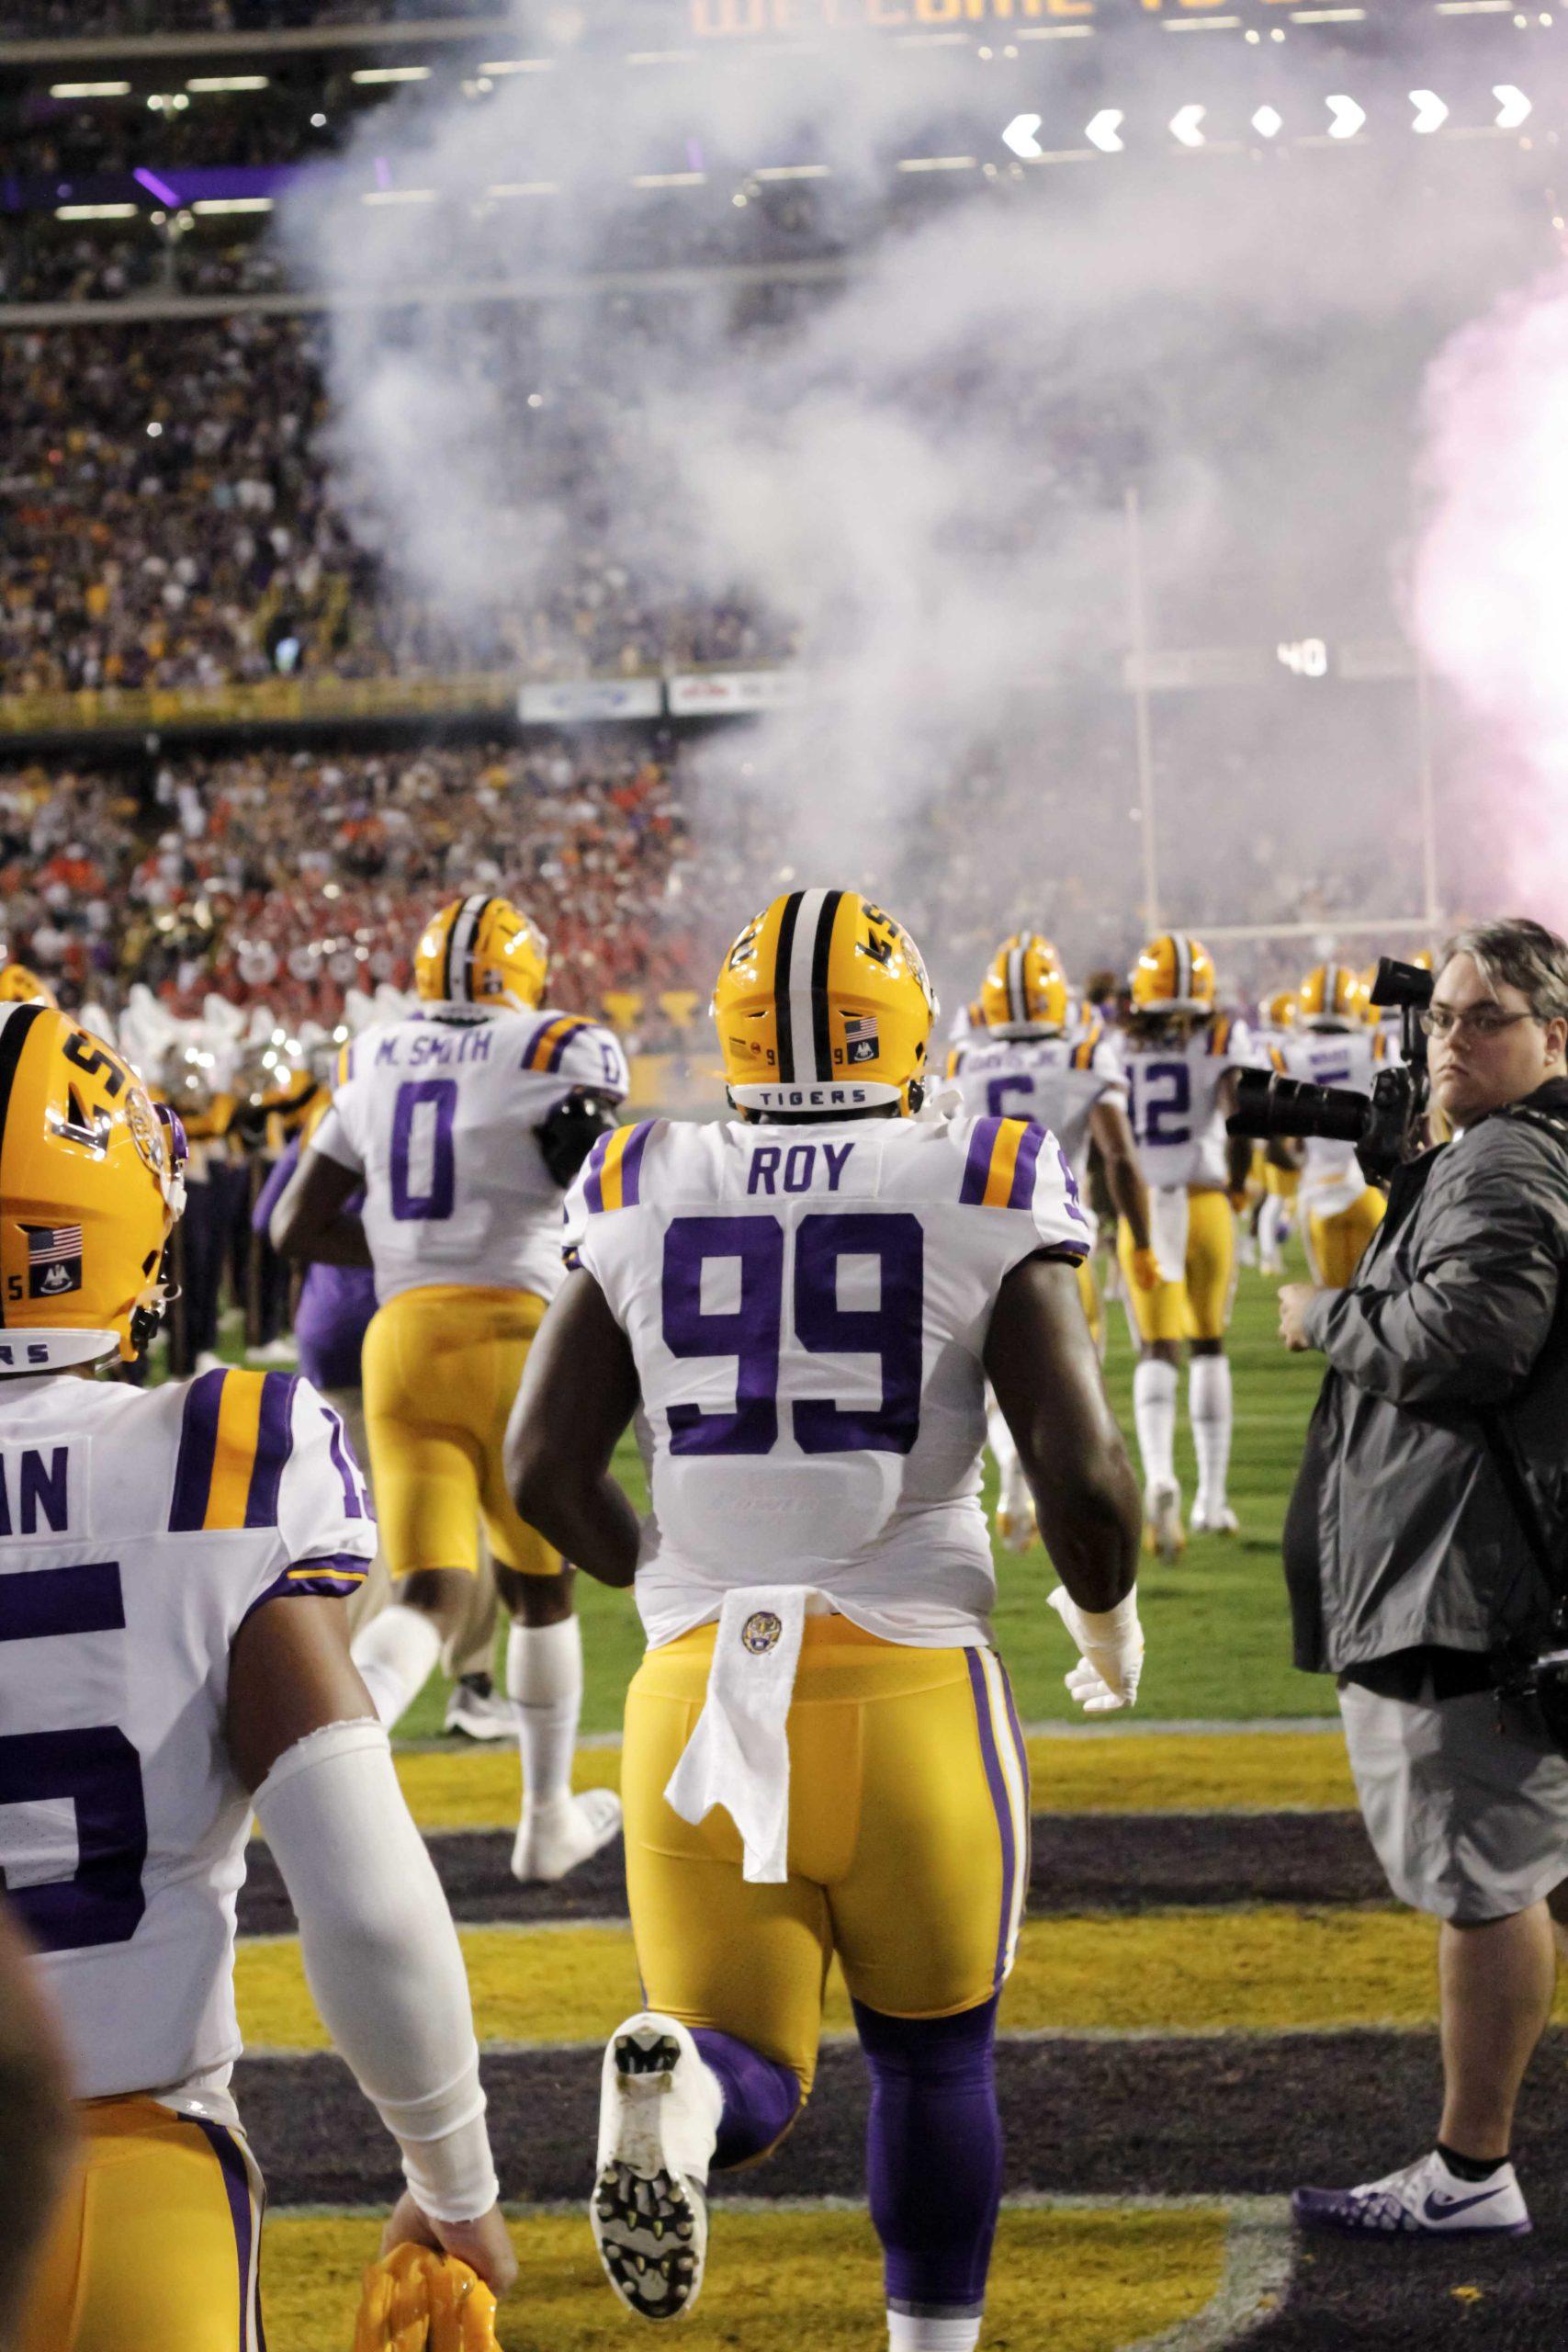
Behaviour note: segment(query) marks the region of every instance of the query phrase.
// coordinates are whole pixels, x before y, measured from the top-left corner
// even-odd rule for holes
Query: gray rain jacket
[[[1286,1520],[1284,1551],[1299,1668],[1336,1672],[1423,1645],[1484,1653],[1513,1634],[1540,1627],[1548,1610],[1544,1588],[1476,1418],[1494,1408],[1514,1430],[1543,1519],[1563,1555],[1568,1526],[1568,1150],[1559,1137],[1519,1117],[1499,1113],[1395,1173],[1387,1216],[1348,1289],[1319,1295],[1307,1310],[1306,1333],[1329,1361]],[[1551,1080],[1529,1099],[1529,1109],[1568,1119],[1568,1081]]]

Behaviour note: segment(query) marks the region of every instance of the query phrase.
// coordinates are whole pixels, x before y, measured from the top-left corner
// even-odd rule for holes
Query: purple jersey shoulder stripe
[[[553,1013],[538,1023],[529,1035],[519,1061],[518,1067],[525,1070],[531,1068],[535,1052],[559,1016]]]
[[[638,1125],[627,1141],[621,1159],[622,1205],[627,1207],[638,1206],[640,1198],[640,1167],[650,1135],[659,1122],[650,1120]]]
[[[288,1597],[350,1597],[365,1585],[372,1563],[358,1555],[337,1554],[300,1561],[281,1572],[255,1598],[244,1612],[243,1623],[260,1608],[276,1599]]]
[[[253,2280],[254,2266],[254,2222],[250,2173],[243,2152],[233,2134],[226,2128],[199,2117],[190,2119],[209,2141],[220,2168],[235,2235],[239,2327],[236,2340],[242,2352],[266,2352],[259,2324],[254,2330],[251,2324]]]
[[[345,1518],[364,1519],[370,1515],[366,1507],[366,1498],[350,1455],[341,1417],[322,1400],[322,1409],[329,1425],[329,1452],[343,1487]]]
[[[171,1532],[197,1532],[204,1522],[215,1461],[219,1416],[226,1369],[215,1368],[196,1377],[186,1392],[168,1525]]]
[[[987,1778],[997,1819],[1001,1849],[1002,1876],[1000,1912],[993,1988],[998,1992],[1004,1981],[1018,1862],[1010,1807],[992,1724],[989,1692],[979,1651],[971,1647],[964,1651],[976,1708],[977,1729]]]
[[[602,1136],[592,1148],[588,1159],[585,1187],[585,1199],[588,1211],[593,1214],[604,1212],[604,1201],[602,1177],[604,1159],[615,1130],[611,1129]]]
[[[282,1476],[292,1451],[292,1413],[294,1396],[299,1385],[298,1375],[271,1373],[265,1374],[256,1447],[247,1495],[244,1523],[247,1528],[276,1526]]]
[[[552,1072],[558,1070],[567,1050],[576,1037],[595,1024],[584,1018],[578,1018],[565,1028],[553,1047],[546,1066],[547,1071]]]
[[[1017,1155],[1008,1204],[1010,1208],[1028,1210],[1032,1205],[1037,1162],[1048,1131],[1035,1122],[1030,1122],[1027,1126]]]
[[[1002,1122],[998,1116],[977,1120],[970,1140],[959,1200],[965,1204],[980,1204],[984,1202],[993,1151]]]

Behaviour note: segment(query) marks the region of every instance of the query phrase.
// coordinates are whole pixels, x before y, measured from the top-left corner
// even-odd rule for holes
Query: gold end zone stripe
[[[1080,1915],[1026,1920],[998,2018],[1002,2032],[1210,2033],[1429,2028],[1436,2011],[1430,1921],[1410,1912],[1279,1908],[1179,1910],[1144,1915]],[[630,1929],[610,1923],[551,1928],[462,1927],[458,1928],[480,2041],[554,2045],[601,2041],[643,2000]],[[330,2044],[307,1991],[297,1939],[241,1940],[235,1962],[240,2023],[249,2049],[320,2050]],[[848,1996],[836,1964],[827,1986],[823,2030],[833,2034],[853,2030]],[[1555,2015],[1568,2019],[1568,1988],[1559,1992]]]
[[[1357,1802],[1341,1737],[1335,1729],[1282,1733],[1150,1734],[1095,1736],[1037,1735],[1027,1740],[1035,1810],[1068,1813],[1147,1813],[1228,1810],[1347,1809]],[[416,1821],[423,1830],[515,1827],[519,1800],[519,1768],[515,1754],[398,1751],[398,1776]],[[620,1788],[620,1748],[606,1747],[580,1749],[573,1767],[575,1788]]]
[[[1110,2199],[1100,2208],[1002,2207],[987,2301],[987,2341],[1076,2352],[1107,2352],[1156,2339],[1199,2317],[1221,2291],[1225,2271],[1228,2218],[1223,2204],[1153,2211],[1120,2210]],[[862,2209],[740,2208],[724,2201],[721,2255],[709,2272],[693,2341],[742,2345],[750,2352],[864,2352],[883,2292],[877,2252]],[[265,2308],[269,2336],[290,2352],[342,2352],[351,2335],[363,2270],[378,2253],[384,2215],[273,2212],[265,2225]],[[590,2253],[581,2211],[527,2212],[510,2220],[522,2275],[498,2312],[500,2338],[505,2345],[547,2345],[552,2352],[596,2352],[621,2340],[608,2293]]]

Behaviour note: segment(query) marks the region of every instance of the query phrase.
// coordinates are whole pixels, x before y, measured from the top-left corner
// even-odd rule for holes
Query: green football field
[[[1292,1667],[1279,1545],[1284,1510],[1322,1369],[1319,1357],[1287,1355],[1276,1338],[1276,1285],[1244,1271],[1230,1335],[1236,1413],[1230,1495],[1242,1523],[1238,1538],[1194,1538],[1179,1565],[1168,1568],[1146,1557],[1141,1576],[1142,1611],[1149,1645],[1137,1720],[1216,1719],[1335,1714],[1332,1680],[1301,1675]],[[1024,1556],[998,1552],[1000,1595],[996,1631],[1026,1722],[1077,1718],[1061,1680],[1073,1658],[1066,1636],[1044,1600],[1055,1579],[1039,1546]],[[586,1660],[584,1735],[615,1733],[619,1727],[622,1697],[642,1647],[630,1599],[579,1578]],[[1111,1397],[1133,1452],[1131,1388],[1134,1355],[1122,1309],[1112,1306],[1107,1374]],[[399,1727],[404,1739],[439,1735],[446,1685],[435,1677]],[[1177,1462],[1186,1506],[1194,1491],[1195,1467],[1185,1416],[1185,1374]],[[620,1475],[639,1506],[647,1495],[640,1463],[628,1439],[618,1456]]]

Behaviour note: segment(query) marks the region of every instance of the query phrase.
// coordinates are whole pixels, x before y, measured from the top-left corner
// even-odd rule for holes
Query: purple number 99
[[[773,1217],[688,1216],[673,1218],[666,1235],[662,1276],[662,1322],[665,1343],[680,1358],[732,1357],[737,1360],[736,1408],[733,1412],[710,1411],[687,1403],[669,1408],[671,1453],[678,1453],[766,1454],[778,1435],[777,1391],[782,1310],[784,1238],[780,1223]],[[704,1309],[702,1299],[703,1269],[715,1261],[739,1261],[739,1304],[730,1312]]]

